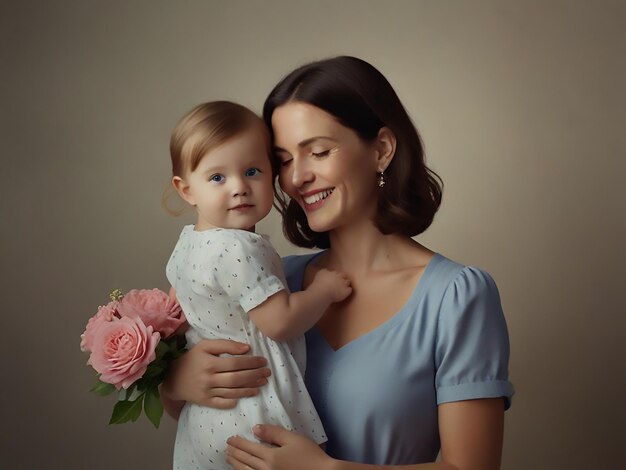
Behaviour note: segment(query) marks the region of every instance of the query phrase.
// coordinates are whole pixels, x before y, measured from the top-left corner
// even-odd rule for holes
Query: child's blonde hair
[[[229,101],[214,101],[201,104],[195,107],[180,120],[172,132],[170,140],[170,152],[173,176],[183,177],[186,171],[194,171],[204,156],[213,149],[254,126],[259,126],[265,137],[266,149],[272,165],[273,174],[276,174],[276,169],[271,157],[269,133],[262,119],[246,107]]]

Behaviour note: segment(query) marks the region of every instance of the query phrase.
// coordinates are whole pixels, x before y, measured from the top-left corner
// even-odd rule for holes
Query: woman
[[[339,57],[302,66],[287,76],[273,89],[264,106],[264,118],[272,132],[275,154],[280,161],[279,184],[290,200],[281,202],[286,237],[299,246],[324,248],[318,254],[286,258],[285,268],[291,291],[306,288],[319,268],[337,269],[349,274],[354,293],[342,303],[333,305],[307,335],[307,385],[329,438],[325,452],[308,439],[267,424],[254,429],[255,434],[273,448],[236,437],[229,438],[228,462],[236,469],[369,469],[371,464],[412,469],[498,469],[500,464],[504,410],[509,406],[513,388],[508,380],[508,337],[497,289],[489,275],[475,268],[460,266],[411,239],[428,228],[441,202],[441,188],[435,175],[425,167],[420,137],[390,84],[374,67],[358,58]],[[261,357],[216,357],[223,353],[242,355],[247,350],[245,345],[217,341],[200,344],[180,361],[163,390],[174,414],[181,399],[216,407],[231,407],[236,399],[256,393],[269,373]],[[440,449],[441,460],[434,462]]]

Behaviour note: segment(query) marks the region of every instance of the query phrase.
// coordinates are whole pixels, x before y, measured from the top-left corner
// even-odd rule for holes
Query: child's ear
[[[189,205],[196,206],[195,200],[191,192],[189,184],[179,176],[174,176],[172,179],[172,185],[182,199],[186,201]]]

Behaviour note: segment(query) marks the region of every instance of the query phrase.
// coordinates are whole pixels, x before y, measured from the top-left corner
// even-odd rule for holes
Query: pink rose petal
[[[180,306],[176,300],[172,299],[164,292],[158,289],[146,290],[148,289],[138,290],[134,289],[125,294],[121,300],[118,307],[118,312],[122,317],[141,318],[146,326],[152,326],[154,330],[160,333],[163,339],[172,335],[180,326],[186,322],[184,314]]]
[[[107,305],[99,307],[97,313],[91,318],[89,320],[86,326],[85,332],[81,336],[81,341],[80,346],[81,350],[91,352],[92,348],[93,339],[96,332],[102,324],[113,321],[113,320],[118,318],[117,311],[118,302],[112,301],[107,304]]]
[[[93,339],[92,350],[88,363],[101,374],[100,380],[114,385],[117,389],[130,387],[135,381],[142,377],[148,366],[156,357],[155,350],[160,340],[160,334],[153,330],[152,326],[146,326],[140,318],[123,317],[116,320],[102,324],[97,330]]]

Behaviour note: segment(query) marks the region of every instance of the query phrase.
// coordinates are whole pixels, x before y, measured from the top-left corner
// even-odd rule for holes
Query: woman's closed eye
[[[324,158],[335,152],[339,148],[337,147],[324,150],[317,150],[313,151],[313,150],[309,151],[308,155],[316,159]],[[281,167],[286,167],[290,165],[294,158],[285,156],[283,157],[279,156],[280,162]]]
[[[327,156],[331,153],[332,149],[327,149],[329,150],[320,151],[314,152],[316,151],[311,151],[310,155],[316,158],[322,158]]]
[[[324,158],[337,151],[338,147],[337,146],[332,148],[323,150],[319,149],[311,150],[309,155],[315,158]]]

